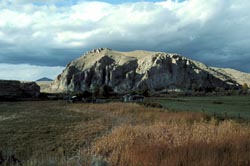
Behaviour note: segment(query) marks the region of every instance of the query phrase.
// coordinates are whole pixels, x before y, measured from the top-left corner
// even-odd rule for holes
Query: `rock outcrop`
[[[91,50],[77,59],[69,63],[66,68],[54,81],[48,90],[50,92],[70,92],[88,90],[92,90],[103,85],[107,85],[113,88],[114,92],[122,93],[139,90],[147,89],[151,91],[165,91],[171,89],[201,89],[210,90],[218,87],[227,89],[240,87],[237,82],[227,75],[205,65],[201,63],[176,54],[172,54],[161,52],[135,51],[131,52],[120,52],[105,48]]]
[[[19,99],[24,98],[34,98],[39,96],[40,92],[40,87],[34,82],[26,82],[14,81],[4,80],[0,80],[0,99],[3,100]]]

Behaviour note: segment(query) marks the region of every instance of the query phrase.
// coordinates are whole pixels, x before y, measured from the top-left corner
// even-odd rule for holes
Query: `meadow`
[[[16,158],[21,165],[30,166],[73,166],[77,165],[88,166],[146,166],[205,165],[209,166],[234,165],[250,165],[250,127],[248,122],[238,122],[229,118],[222,120],[214,118],[198,111],[182,111],[178,112],[160,108],[147,107],[134,103],[106,103],[102,104],[80,103],[71,104],[64,101],[29,101],[25,102],[0,102],[0,165],[13,165]]]
[[[199,112],[203,112],[209,115],[214,116],[214,115],[218,117],[225,117],[225,114],[228,118],[250,120],[250,96],[203,96],[201,97],[166,97],[148,98],[147,101],[152,102],[156,102],[161,104],[166,108],[169,110],[176,111],[186,111]]]

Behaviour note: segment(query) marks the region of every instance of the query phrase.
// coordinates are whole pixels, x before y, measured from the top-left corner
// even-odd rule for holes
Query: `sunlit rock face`
[[[147,89],[151,91],[163,91],[171,89],[191,90],[200,88],[205,89],[223,88],[224,89],[237,88],[238,83],[225,74],[222,73],[199,62],[191,60],[185,57],[175,54],[160,52],[151,52],[139,50],[140,51],[125,52],[121,52],[105,48],[100,48],[88,52],[77,59],[69,63],[63,72],[56,78],[47,91],[50,92],[70,92],[88,90],[105,85],[112,87],[115,92],[121,93],[125,93],[130,91],[134,91]]]

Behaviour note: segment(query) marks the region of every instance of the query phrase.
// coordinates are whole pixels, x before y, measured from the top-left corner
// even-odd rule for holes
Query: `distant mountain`
[[[46,77],[42,77],[44,78],[41,78],[35,81],[41,82],[39,81],[54,81],[51,79]]]
[[[177,54],[158,52],[152,52],[140,50],[129,52],[121,52],[105,48],[99,48],[86,53],[82,56],[68,64],[66,68],[52,83],[48,89],[48,92],[70,92],[88,90],[92,91],[94,89],[103,85],[109,85],[116,93],[126,93],[139,90],[147,89],[151,91],[167,91],[172,89],[203,90],[212,90],[217,88],[230,89],[240,88],[243,82],[248,80],[237,80],[242,77],[237,78],[232,76],[232,71],[226,70],[218,70],[218,68],[213,68],[197,61],[192,60]],[[238,73],[233,75],[245,77],[244,72],[242,76]]]

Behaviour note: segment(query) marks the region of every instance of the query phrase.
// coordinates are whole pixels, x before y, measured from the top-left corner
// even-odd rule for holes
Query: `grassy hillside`
[[[168,112],[167,110],[155,108],[148,108],[137,104],[129,103],[83,104],[85,103],[70,104],[60,101],[39,101],[35,102],[0,102],[0,153],[6,164],[6,157],[18,159],[24,166],[69,165],[93,165],[97,164],[101,165],[120,166],[163,166],[171,164],[176,165],[249,165],[250,161],[250,127],[245,123],[238,123],[231,120],[220,121],[208,117],[201,112]]]

